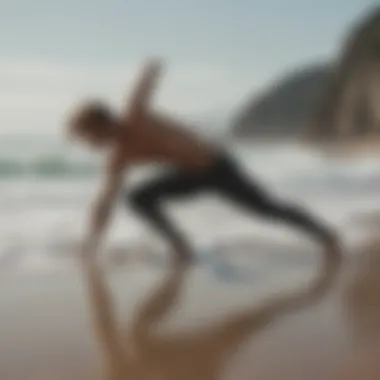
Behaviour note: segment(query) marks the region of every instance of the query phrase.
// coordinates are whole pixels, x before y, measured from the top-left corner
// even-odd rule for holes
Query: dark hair
[[[85,135],[89,133],[96,132],[101,132],[105,126],[109,125],[114,119],[114,116],[110,108],[102,102],[98,101],[87,102],[87,103],[79,108],[71,117],[69,121],[69,135]]]

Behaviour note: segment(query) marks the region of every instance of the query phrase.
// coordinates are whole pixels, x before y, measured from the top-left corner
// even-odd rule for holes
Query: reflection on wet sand
[[[380,354],[380,257],[380,245],[377,238],[376,241],[372,241],[365,246],[360,254],[360,258],[352,269],[345,284],[343,292],[343,302],[344,314],[347,320],[349,336],[351,341],[352,353],[343,362],[338,376],[333,379],[346,380],[376,380],[380,379],[380,364],[379,360]]]
[[[168,380],[189,379],[212,380],[220,377],[229,359],[249,337],[262,331],[276,319],[298,309],[308,306],[319,299],[330,287],[335,275],[335,271],[326,269],[305,289],[299,292],[274,296],[261,305],[235,315],[222,322],[205,329],[181,335],[164,336],[156,331],[156,327],[172,309],[178,305],[183,285],[191,269],[168,272],[164,280],[138,309],[127,333],[125,329],[118,326],[109,290],[101,269],[93,263],[87,263],[84,268],[86,275],[93,313],[95,331],[105,358],[107,370],[106,380],[133,379],[163,379]]]

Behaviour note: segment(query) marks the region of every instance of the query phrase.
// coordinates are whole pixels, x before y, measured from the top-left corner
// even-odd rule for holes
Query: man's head
[[[106,146],[115,138],[118,126],[118,122],[116,117],[107,105],[98,101],[91,101],[82,105],[70,116],[68,124],[68,134],[70,138],[84,141],[95,147],[99,147],[100,148]]]

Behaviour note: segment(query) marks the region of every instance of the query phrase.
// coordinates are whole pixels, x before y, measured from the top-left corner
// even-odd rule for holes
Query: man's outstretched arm
[[[116,159],[111,159],[107,166],[105,174],[106,178],[102,189],[91,211],[89,233],[85,243],[83,255],[86,257],[95,255],[107,224],[109,220],[114,202],[117,196],[123,180],[124,165]]]
[[[160,76],[162,69],[162,65],[160,61],[156,60],[149,60],[143,68],[139,78],[132,92],[129,103],[127,108],[129,111],[128,115],[131,117],[137,116],[141,114],[149,104],[152,98],[155,89],[157,84],[158,77]]]

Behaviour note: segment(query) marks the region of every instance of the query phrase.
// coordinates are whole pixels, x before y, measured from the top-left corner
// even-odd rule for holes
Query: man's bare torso
[[[156,163],[169,164],[187,170],[195,170],[206,166],[210,164],[218,152],[217,148],[193,135],[191,132],[187,131],[184,125],[169,117],[158,113],[150,112],[133,119],[126,117],[124,121],[126,125],[123,129],[123,134],[119,144],[120,154],[129,164]]]

